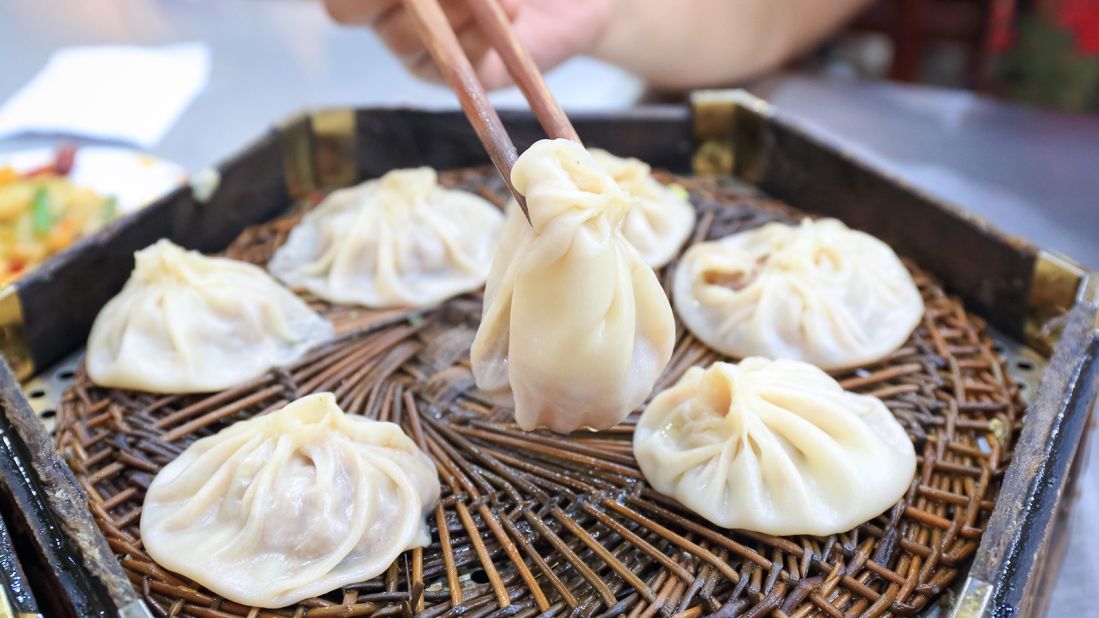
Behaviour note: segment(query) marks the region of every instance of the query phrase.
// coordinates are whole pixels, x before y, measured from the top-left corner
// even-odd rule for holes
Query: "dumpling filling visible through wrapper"
[[[711,348],[737,358],[758,356],[801,360],[825,369],[849,368],[878,361],[901,347],[924,316],[921,294],[905,266],[889,246],[869,234],[848,228],[836,219],[804,220],[798,225],[774,223],[690,247],[678,264],[672,288],[676,311],[689,331]]]
[[[618,423],[647,398],[669,359],[674,345],[675,327],[670,304],[654,273],[621,233],[622,222],[632,205],[630,198],[581,146],[566,140],[541,140],[520,156],[512,171],[512,183],[526,198],[531,224],[516,206],[509,210],[503,237],[488,279],[482,320],[472,348],[473,373],[480,388],[493,394],[513,393],[516,422],[527,431],[542,426],[563,433],[581,428],[606,429]]]
[[[214,435],[195,442],[156,475],[145,496],[140,525],[142,543],[158,565],[191,578],[225,598],[246,605],[268,608],[282,607],[382,574],[403,551],[431,543],[425,518],[439,500],[440,490],[434,463],[395,424],[344,414],[330,392],[304,397],[271,414],[236,423]]]

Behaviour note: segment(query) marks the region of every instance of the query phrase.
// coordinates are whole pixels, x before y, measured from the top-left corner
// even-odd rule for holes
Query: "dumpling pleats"
[[[446,189],[438,185],[435,171],[429,168],[395,170],[377,179],[334,192],[303,218],[270,261],[269,271],[291,287],[305,289],[333,303],[356,304],[373,308],[432,306],[456,295],[474,290],[484,285],[503,223],[502,213],[488,201],[468,192]]]
[[[433,464],[396,425],[343,415],[329,393],[306,397],[270,415],[240,423],[196,443],[160,472],[147,492],[141,523],[142,541],[152,557],[164,567],[194,579],[221,596],[243,604],[269,608],[282,607],[382,573],[404,550],[429,543],[424,517],[438,500],[439,488]]]
[[[164,393],[208,392],[225,389],[258,377],[271,368],[293,362],[312,347],[332,337],[332,326],[305,303],[257,266],[229,259],[208,257],[181,249],[165,239],[137,253],[135,270],[121,292],[104,306],[95,320],[88,342],[86,364],[90,378],[100,386]]]
[[[629,194],[634,204],[623,220],[622,231],[624,238],[638,251],[645,263],[654,268],[661,268],[672,260],[686,241],[694,227],[696,212],[683,187],[663,185],[653,177],[649,165],[635,158],[618,157],[606,151],[594,148],[589,151],[597,165],[613,178],[618,185]]]
[[[903,345],[924,314],[920,293],[903,263],[887,245],[867,234],[849,229],[836,219],[806,220],[796,227],[775,222],[718,240],[694,245],[684,255],[674,276],[673,295],[677,312],[690,332],[712,348],[733,357],[759,356],[800,360],[828,369],[847,368],[880,360]]]
[[[692,367],[677,384],[657,395],[643,413],[634,434],[634,454],[647,480],[656,490],[670,496],[717,525],[780,535],[802,534],[825,535],[844,532],[882,513],[907,491],[915,471],[915,453],[911,441],[880,399],[848,392],[820,369],[798,361],[749,358],[736,365],[718,362],[708,368]]]
[[[622,218],[631,206],[630,198],[592,164],[589,154],[572,142],[543,140],[524,153],[513,169],[513,183],[525,194],[532,224],[514,207],[509,211],[504,236],[486,287],[484,315],[472,348],[473,370],[479,387],[491,393],[511,392],[514,397],[516,420],[525,430],[543,426],[562,433],[585,427],[596,429],[612,427],[646,399],[669,358],[674,340],[674,322],[668,301],[655,275],[620,232]]]

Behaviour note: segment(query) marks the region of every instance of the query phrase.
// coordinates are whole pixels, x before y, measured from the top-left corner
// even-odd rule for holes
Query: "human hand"
[[[576,55],[591,53],[611,21],[613,0],[498,0],[511,20],[517,37],[540,69],[546,71]],[[418,35],[414,21],[405,9],[401,0],[323,0],[331,18],[343,24],[368,26],[374,29],[389,49],[416,75],[432,81],[441,81],[441,77]],[[466,0],[439,0],[462,46],[486,88],[495,89],[510,85],[512,81],[499,55],[491,49],[476,22]]]

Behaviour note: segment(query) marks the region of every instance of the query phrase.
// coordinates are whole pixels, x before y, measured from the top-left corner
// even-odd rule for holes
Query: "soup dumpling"
[[[621,223],[634,202],[579,144],[565,140],[541,140],[521,155],[512,170],[512,184],[525,196],[531,220],[530,224],[517,207],[510,208],[503,238],[487,283],[482,319],[472,347],[472,368],[478,387],[491,394],[513,394],[516,422],[526,430],[544,426],[562,433],[582,428],[603,429],[615,425],[646,399],[671,356],[675,335],[674,319],[669,302],[653,270],[621,234]]]
[[[294,362],[311,347],[332,337],[332,326],[303,301],[255,265],[225,258],[211,257],[183,249],[166,239],[135,253],[135,268],[121,292],[105,305],[94,322],[87,346],[86,365],[89,377],[100,386],[164,393],[210,392],[229,388],[256,378],[272,368]]]
[[[434,464],[397,425],[345,414],[329,392],[304,397],[273,413],[237,423],[196,442],[157,474],[146,493],[140,523],[142,543],[153,559],[163,567],[189,577],[223,597],[242,604],[268,608],[282,607],[382,574],[404,550],[430,544],[425,518],[439,500],[440,489]]]
[[[825,369],[849,368],[880,360],[901,347],[921,320],[924,310],[921,295],[909,272],[889,246],[868,234],[848,228],[836,219],[804,220],[798,225],[775,223],[691,247],[681,259],[673,280],[673,297],[677,312],[690,332],[714,350],[739,358],[758,356],[804,360]]]
[[[503,213],[489,202],[473,194],[440,186],[433,168],[400,169],[353,187],[336,191],[303,217],[269,263],[269,271],[292,288],[301,288],[333,303],[362,305],[369,308],[427,307],[481,287],[485,283],[503,224]]]
[[[659,393],[641,415],[634,434],[634,454],[646,479],[657,491],[671,497],[718,526],[777,535],[809,534],[823,536],[847,531],[889,509],[906,493],[914,476],[916,458],[912,442],[884,404],[876,397],[848,392],[822,370],[804,362],[753,357],[736,364],[717,362],[707,368],[693,367],[675,385]]]
[[[691,234],[696,220],[696,212],[683,188],[675,185],[665,186],[652,177],[650,166],[639,159],[619,157],[600,149],[589,149],[596,163],[618,183],[634,200],[634,205],[625,216],[622,226],[622,234],[638,251],[647,264],[654,268],[661,268],[672,260]]]

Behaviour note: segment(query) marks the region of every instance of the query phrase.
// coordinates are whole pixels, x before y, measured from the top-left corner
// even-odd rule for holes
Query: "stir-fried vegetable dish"
[[[67,176],[75,159],[75,149],[68,147],[59,150],[53,162],[33,170],[20,172],[10,167],[0,167],[0,284],[7,284],[85,235],[94,232],[117,215],[116,198],[101,195],[91,189],[74,185]]]

